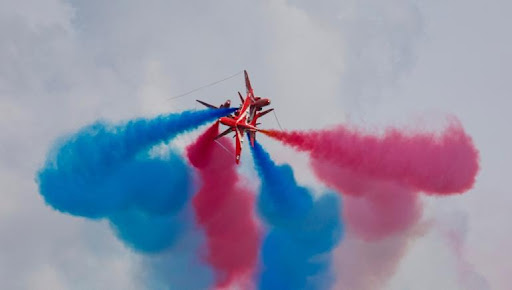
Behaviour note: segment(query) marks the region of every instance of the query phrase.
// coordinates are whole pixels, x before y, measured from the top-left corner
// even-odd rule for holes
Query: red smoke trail
[[[334,264],[336,276],[336,282],[333,289],[354,290],[363,290],[386,289],[385,285],[389,278],[393,276],[401,259],[407,250],[408,246],[414,237],[415,233],[408,231],[399,235],[394,235],[385,239],[370,242],[357,239],[358,238],[348,232],[346,238],[335,251],[334,258]]]
[[[419,199],[418,191],[436,195],[444,195],[464,192],[473,186],[478,168],[478,153],[471,140],[458,122],[454,121],[440,134],[420,132],[412,134],[393,129],[388,130],[381,136],[367,134],[341,127],[329,130],[305,132],[290,132],[268,131],[264,133],[310,155],[313,169],[318,178],[327,185],[345,195],[343,202],[343,213],[347,231],[347,238],[335,253],[335,263],[339,269],[337,285],[342,289],[353,289],[362,290],[380,288],[394,273],[411,240],[418,235],[418,225],[422,212],[422,205]]]
[[[347,193],[343,199],[343,218],[346,224],[347,236],[345,240],[335,252],[335,264],[337,276],[336,289],[357,290],[365,290],[380,289],[395,272],[411,240],[417,236],[416,229],[422,213],[422,206],[420,202],[418,193],[414,192],[410,187],[402,185],[398,182],[378,180],[359,174],[324,161],[313,159],[311,162],[315,173],[324,183],[342,193]]]
[[[417,193],[412,191],[410,188],[394,181],[390,181],[376,180],[324,161],[314,159],[311,161],[314,172],[324,183],[342,193],[347,195],[343,200],[343,204],[344,208],[343,212],[345,224],[347,225],[347,230],[366,240],[375,240],[383,238],[395,233],[402,232],[412,227],[420,219],[422,212],[422,207]]]
[[[473,264],[468,261],[467,253],[466,236],[468,232],[468,216],[463,213],[460,212],[456,213],[452,213],[451,216],[446,216],[436,221],[436,225],[454,255],[456,267],[459,283],[462,289],[486,290],[491,289],[489,282],[486,277],[479,273]]]
[[[193,166],[198,169],[199,175],[202,182],[200,190],[193,199],[193,204],[199,224],[204,228],[207,236],[207,261],[214,267],[216,275],[216,284],[218,288],[227,287],[234,283],[249,283],[257,262],[260,239],[260,232],[258,224],[254,217],[254,194],[250,189],[243,185],[237,173],[235,164],[220,145],[214,143],[213,138],[218,135],[218,122],[203,133],[196,141],[187,148],[187,156]],[[218,141],[227,148],[234,152],[234,148],[229,140],[223,138]]]
[[[478,168],[478,153],[473,144],[471,137],[466,134],[458,121],[452,121],[446,129],[439,135],[423,132],[411,134],[404,133],[396,129],[389,129],[381,136],[366,134],[340,126],[334,129],[329,130],[302,132],[265,131],[266,134],[300,150],[310,152],[312,159],[327,160],[337,166],[374,179],[394,180],[409,186],[414,189],[432,194],[438,194],[443,195],[464,192],[473,186]],[[352,190],[345,194],[358,194]]]
[[[331,130],[303,132],[298,131],[294,132],[266,131],[266,134],[296,148],[310,153],[312,166],[316,175],[329,186],[346,195],[361,197],[358,199],[348,199],[344,204],[344,215],[348,230],[352,229],[359,236],[368,240],[377,239],[405,230],[417,222],[421,215],[421,208],[416,191],[423,191],[433,194],[446,194],[463,192],[473,185],[478,167],[478,153],[470,138],[464,131],[458,122],[452,121],[442,134],[436,135],[432,133],[403,133],[396,129],[389,129],[382,137],[366,134],[340,126]]]

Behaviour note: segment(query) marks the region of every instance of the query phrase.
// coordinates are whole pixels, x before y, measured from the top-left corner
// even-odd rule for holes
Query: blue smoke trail
[[[261,215],[270,229],[262,245],[262,268],[258,283],[260,289],[328,289],[332,282],[330,270],[330,253],[342,237],[343,233],[343,226],[339,209],[339,197],[333,193],[327,193],[315,200],[308,189],[297,184],[290,166],[286,165],[277,166],[259,143],[256,143],[252,150],[257,170],[262,180],[261,189],[258,199],[258,208]]]
[[[132,179],[125,179],[131,175],[135,179],[140,174],[144,174],[145,170],[140,170],[139,166],[144,167],[143,163],[130,164],[138,155],[145,154],[153,145],[170,139],[181,133],[194,129],[207,122],[234,111],[236,109],[219,109],[217,110],[187,111],[182,113],[165,115],[152,119],[137,119],[130,121],[123,125],[113,126],[103,122],[98,122],[84,128],[55,145],[48,155],[44,167],[38,172],[37,177],[40,192],[47,203],[57,210],[79,216],[94,218],[105,217],[120,209],[128,207],[135,202],[142,201],[129,195],[132,190],[124,191],[130,187],[124,186],[126,182],[137,182]],[[157,170],[147,174],[158,174]],[[156,163],[149,166],[158,166]]]
[[[202,230],[190,225],[190,223],[195,223],[194,209],[188,205],[182,214],[186,217],[189,224],[185,225],[181,238],[177,240],[171,248],[162,252],[157,255],[149,255],[144,257],[141,267],[142,279],[145,283],[146,289],[152,289],[156,290],[167,289],[211,289],[215,282],[214,272],[210,265],[204,262],[204,248],[206,237]]]
[[[119,186],[116,190],[130,198],[128,207],[114,212],[108,217],[112,227],[117,236],[133,249],[147,253],[157,253],[170,247],[186,228],[189,217],[184,214],[183,209],[193,192],[191,171],[181,156],[171,150],[167,158],[158,159],[149,157],[136,159],[125,165],[116,176]]]
[[[191,170],[183,158],[177,153],[171,150],[167,156],[152,157],[149,151],[155,145],[224,115],[231,113],[234,109],[191,111],[158,117],[154,119],[137,119],[115,127],[101,121],[86,127],[56,144],[48,155],[45,165],[37,174],[40,192],[47,203],[55,209],[69,214],[91,218],[105,218],[109,220],[111,227],[118,238],[135,251],[153,255],[149,265],[147,284],[163,283],[170,287],[167,283],[176,283],[186,287],[189,280],[191,287],[201,281],[211,281],[211,271],[206,265],[202,265],[196,252],[202,240],[201,231],[191,235],[195,228],[195,221],[189,201],[195,189]],[[179,278],[170,278],[162,279],[163,267],[173,264],[177,268],[187,267],[192,273],[182,273]],[[175,248],[186,239],[186,245],[196,245],[191,249]]]

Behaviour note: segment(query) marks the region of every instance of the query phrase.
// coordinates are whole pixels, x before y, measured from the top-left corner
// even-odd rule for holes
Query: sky
[[[511,286],[512,251],[506,250],[512,241],[512,230],[506,224],[512,217],[512,197],[509,186],[512,140],[508,124],[512,123],[510,84],[512,65],[511,2],[504,0],[478,1],[347,0],[175,1],[118,1],[0,0],[0,262],[0,279],[5,289],[140,289],[140,274],[145,265],[140,256],[124,246],[111,232],[107,222],[86,220],[56,212],[46,205],[38,192],[34,174],[44,163],[47,151],[56,138],[100,119],[114,122],[198,107],[196,97],[219,105],[228,98],[236,101],[236,90],[243,90],[242,75],[182,98],[169,100],[173,96],[248,69],[256,94],[270,98],[284,129],[313,129],[347,123],[366,128],[404,127],[440,128],[451,114],[458,118],[480,151],[480,170],[474,188],[467,193],[446,198],[423,197],[425,230],[408,245],[396,268],[378,287],[385,289],[507,289]],[[314,187],[319,185],[307,167],[307,158],[271,140],[260,138],[276,161],[293,165],[297,181]],[[261,125],[277,129],[277,121],[268,116]],[[177,147],[190,143],[192,136],[177,139]],[[244,154],[242,163],[250,164],[250,154]],[[247,166],[239,169],[249,175],[252,169]]]

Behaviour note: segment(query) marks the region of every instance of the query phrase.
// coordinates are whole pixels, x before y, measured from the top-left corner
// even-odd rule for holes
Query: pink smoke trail
[[[418,191],[433,195],[443,195],[465,192],[473,186],[478,168],[478,150],[474,147],[471,137],[467,135],[458,121],[452,120],[441,134],[422,132],[406,133],[394,128],[388,129],[383,135],[372,135],[341,126],[328,130],[302,132],[265,131],[264,133],[290,146],[310,154],[313,171],[321,181],[344,195],[343,204],[343,214],[347,229],[347,240],[336,250],[335,259],[339,275],[336,288],[364,290],[380,288],[394,273],[410,241],[419,234],[416,231],[422,212]]]
[[[213,138],[218,135],[218,123],[215,123],[200,136],[194,143],[187,147],[187,155],[190,162],[198,171],[202,183],[199,192],[195,195],[193,202],[198,222],[205,230],[207,237],[207,249],[206,260],[214,267],[216,275],[216,288],[224,288],[234,284],[243,285],[247,289],[255,267],[257,263],[260,238],[260,229],[254,214],[254,193],[247,187],[243,185],[243,180],[238,176],[235,164],[222,147],[214,143]],[[219,139],[222,145],[234,152],[233,144],[226,139]]]
[[[312,131],[307,132],[299,131],[288,132],[271,130],[263,132],[276,139],[301,151],[309,152],[313,159],[326,160],[337,166],[341,167],[372,179],[395,180],[410,187],[416,191],[423,191],[429,194],[437,194],[442,195],[465,192],[473,186],[478,168],[478,153],[469,135],[467,135],[458,121],[452,120],[444,131],[438,135],[432,133],[422,132],[406,134],[395,128],[389,129],[381,136],[367,134],[341,126],[330,130]],[[358,194],[352,190],[345,194]]]
[[[456,264],[459,283],[463,289],[474,290],[486,290],[491,289],[490,285],[486,278],[480,273],[477,270],[468,260],[466,250],[466,237],[468,229],[468,216],[462,213],[456,213],[451,215],[437,221],[437,226],[454,256]]]
[[[348,233],[346,238],[335,251],[334,265],[337,277],[334,289],[353,290],[368,290],[385,289],[385,285],[395,272],[401,259],[405,254],[409,245],[413,242],[416,233],[412,230],[393,235],[377,241],[367,241],[359,239],[354,234]]]
[[[366,240],[377,240],[399,232],[403,232],[412,227],[420,219],[422,212],[422,207],[417,193],[412,191],[409,187],[394,181],[378,180],[365,176],[323,160],[312,159],[311,162],[315,174],[327,185],[346,195],[343,201],[344,211],[343,209],[344,219],[347,226],[347,230]]]
[[[406,252],[408,246],[417,235],[418,223],[422,214],[422,205],[419,199],[419,195],[406,186],[394,181],[375,180],[325,161],[313,159],[311,162],[315,173],[324,183],[340,192],[345,193],[343,200],[343,218],[346,224],[347,236],[345,240],[335,252],[334,256],[337,279],[335,289],[354,290],[369,290],[380,289],[395,272],[401,259]]]

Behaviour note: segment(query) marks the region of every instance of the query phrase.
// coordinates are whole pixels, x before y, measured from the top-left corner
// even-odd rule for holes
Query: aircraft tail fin
[[[248,74],[246,70],[244,70],[245,81],[247,94],[250,96],[252,101],[254,101],[254,95],[253,91]]]
[[[250,131],[248,132],[250,141],[251,147],[255,147],[254,146],[256,139],[256,135],[255,133],[257,132],[253,131]]]

